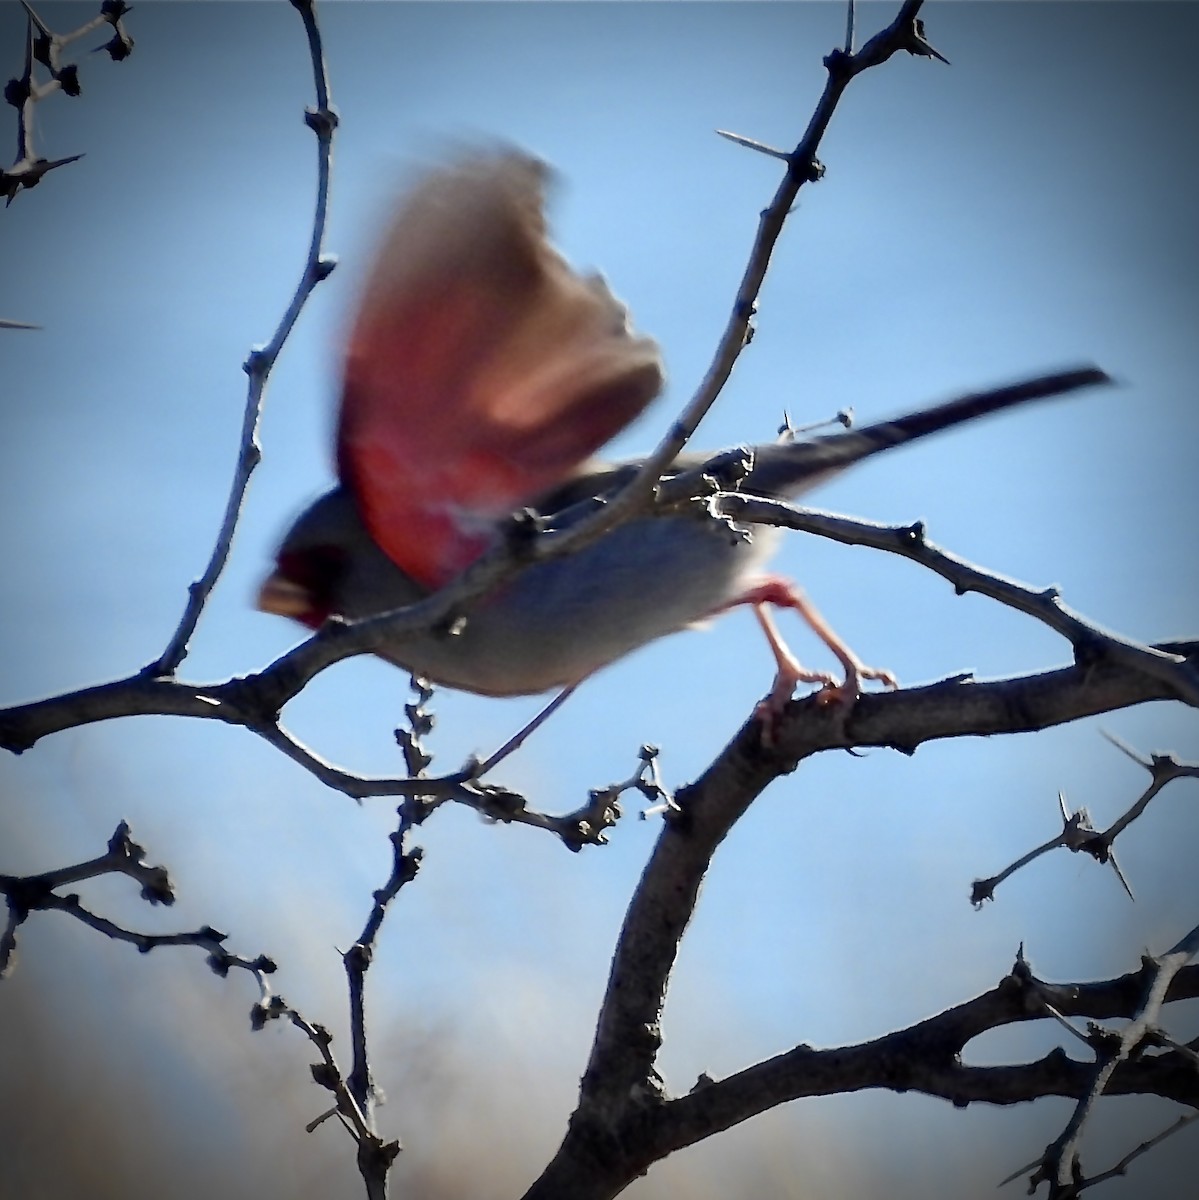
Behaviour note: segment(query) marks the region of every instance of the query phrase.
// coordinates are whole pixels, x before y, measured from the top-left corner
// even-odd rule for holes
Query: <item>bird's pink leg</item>
[[[783,639],[777,628],[770,608],[763,602],[749,601],[760,624],[773,653],[777,666],[776,675],[769,694],[762,704],[777,716],[782,707],[791,697],[797,684],[802,682],[819,683],[824,688],[831,689],[837,686],[837,678],[828,672],[804,669]]]
[[[857,699],[862,679],[877,679],[892,688],[898,686],[895,676],[889,671],[866,666],[835,632],[795,585],[780,577],[770,577],[749,588],[726,607],[743,604],[752,606],[770,645],[777,664],[776,675],[769,694],[759,705],[758,713],[768,726],[777,718],[799,682],[816,682],[823,684],[822,699],[847,705]],[[843,665],[846,679],[839,684],[831,674],[804,669],[784,642],[776,627],[768,606],[792,609],[798,613]]]

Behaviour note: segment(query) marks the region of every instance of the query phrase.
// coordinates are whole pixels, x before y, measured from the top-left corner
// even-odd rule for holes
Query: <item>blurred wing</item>
[[[547,241],[542,205],[546,168],[531,158],[508,152],[471,158],[429,176],[404,203],[379,251],[349,340],[338,435],[338,469],[373,539],[397,565],[424,585],[436,588],[485,550],[495,521],[569,477],[580,462],[632,420],[662,388],[662,372],[656,343],[631,335],[625,310],[600,278],[578,276]]]

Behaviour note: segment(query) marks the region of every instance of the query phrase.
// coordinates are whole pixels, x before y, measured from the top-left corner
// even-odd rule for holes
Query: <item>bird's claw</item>
[[[766,746],[773,746],[778,724],[797,684],[802,683],[819,683],[821,688],[813,695],[819,705],[833,706],[846,712],[855,704],[861,693],[861,681],[874,680],[893,690],[899,687],[898,679],[891,671],[858,664],[848,671],[845,680],[839,681],[830,673],[801,669],[797,671],[779,671],[768,694],[755,706],[754,719],[760,722],[762,743]]]

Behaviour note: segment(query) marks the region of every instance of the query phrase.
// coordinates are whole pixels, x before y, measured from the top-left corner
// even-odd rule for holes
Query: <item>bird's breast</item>
[[[645,644],[696,623],[735,599],[775,547],[778,532],[759,528],[748,541],[710,520],[685,516],[645,517],[625,524],[576,553],[529,568],[470,612],[459,634],[443,637],[425,636],[400,644],[385,656],[410,670],[452,687],[488,695],[533,694],[572,684]]]

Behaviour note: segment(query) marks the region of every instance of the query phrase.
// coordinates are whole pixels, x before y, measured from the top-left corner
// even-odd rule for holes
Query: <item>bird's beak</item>
[[[307,588],[285,577],[276,570],[264,582],[257,595],[256,607],[261,611],[294,619],[302,620],[311,614],[313,607],[312,597]]]

